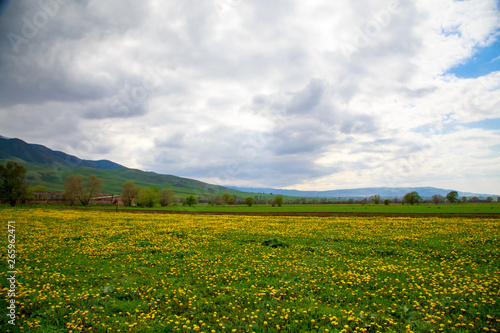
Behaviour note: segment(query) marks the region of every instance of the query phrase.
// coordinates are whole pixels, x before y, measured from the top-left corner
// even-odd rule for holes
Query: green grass
[[[500,223],[499,219],[349,217],[323,218],[301,217],[197,216],[190,215],[143,214],[45,209],[29,209],[25,208],[0,210],[4,221],[16,221],[17,293],[18,326],[14,329],[6,323],[6,315],[0,319],[3,332],[212,332],[416,332],[492,332],[500,327],[500,280]],[[6,271],[7,228],[2,226],[0,234],[1,261],[0,270],[0,287],[7,288]]]
[[[168,210],[177,211],[196,211],[219,212],[245,212],[268,213],[277,213],[294,212],[298,213],[321,212],[341,212],[364,213],[412,213],[416,214],[423,213],[431,213],[435,214],[440,213],[446,214],[455,213],[465,214],[486,213],[500,213],[500,204],[495,203],[489,204],[444,204],[436,205],[432,204],[408,205],[401,205],[401,204],[385,206],[386,205],[366,205],[352,204],[348,205],[340,204],[323,205],[319,204],[313,205],[308,204],[302,205],[291,205],[286,204],[281,207],[268,205],[253,205],[251,208],[246,205],[228,205],[212,206],[205,204],[199,204],[193,207],[183,206],[175,206],[161,207],[159,204],[152,208],[124,207],[120,207],[120,209]],[[112,208],[115,206],[108,206],[107,208]]]

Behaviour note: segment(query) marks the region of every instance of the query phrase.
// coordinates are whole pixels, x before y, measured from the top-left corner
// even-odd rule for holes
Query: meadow
[[[0,210],[2,218],[0,287],[7,301],[7,221],[16,221],[17,326],[11,327],[2,313],[1,326],[4,332],[337,332],[498,332],[500,328],[500,219],[377,217],[309,217],[182,215],[46,209],[4,208]]]
[[[473,204],[426,204],[410,205],[394,204],[388,205],[378,204],[380,205],[370,204],[365,205],[357,204],[285,204],[280,207],[268,205],[254,205],[250,207],[246,205],[217,205],[213,206],[205,204],[198,204],[192,207],[179,205],[177,206],[170,205],[165,207],[158,205],[152,208],[126,207],[120,207],[120,209],[145,210],[192,211],[235,213],[306,213],[365,213],[388,214],[424,214],[428,213],[433,214],[500,214],[500,203],[475,203]],[[114,206],[108,204],[108,207],[102,206],[102,208],[114,209]]]

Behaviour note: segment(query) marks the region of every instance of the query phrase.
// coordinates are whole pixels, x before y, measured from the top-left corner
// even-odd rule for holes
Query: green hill
[[[86,177],[93,175],[103,179],[103,194],[107,195],[120,193],[123,184],[127,181],[134,181],[138,187],[156,187],[161,190],[165,188],[172,189],[178,198],[184,198],[189,195],[222,195],[222,193],[227,192],[238,197],[255,196],[255,193],[247,193],[191,179],[167,175],[154,174],[134,169],[123,168],[121,169],[99,169],[84,167],[53,166],[27,162],[17,158],[10,159],[0,159],[0,163],[5,163],[10,160],[22,165],[27,169],[26,179],[31,186],[40,185],[46,186],[48,191],[59,192],[64,191],[64,180],[71,174],[75,175],[80,174]],[[271,196],[267,195],[266,198]]]
[[[93,161],[89,160],[83,160],[75,156],[58,151],[54,151],[42,145],[34,144],[30,144],[16,138],[11,139],[0,136],[0,159],[19,159],[27,162],[46,165],[57,165],[75,167],[87,167],[101,169],[116,169],[125,168],[125,167],[116,163],[106,160]]]
[[[30,144],[18,139],[8,139],[0,136],[0,164],[9,161],[14,161],[24,166],[27,170],[26,178],[31,186],[41,185],[46,186],[48,191],[57,192],[64,192],[64,180],[71,174],[75,175],[80,174],[86,177],[93,175],[103,179],[103,195],[119,194],[124,183],[128,181],[134,181],[138,187],[156,187],[161,190],[165,188],[172,189],[178,198],[184,198],[190,195],[206,195],[219,196],[226,192],[243,199],[249,196],[255,197],[256,193],[249,193],[216,185],[209,184],[196,180],[169,175],[156,174],[135,169],[130,169],[116,163],[106,160],[94,161],[81,159],[63,152],[54,151],[42,145]],[[264,198],[269,199],[275,197],[270,195],[258,195]]]

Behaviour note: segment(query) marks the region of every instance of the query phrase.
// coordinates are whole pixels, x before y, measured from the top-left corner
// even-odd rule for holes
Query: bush
[[[157,188],[153,187],[149,188],[144,188],[140,189],[138,194],[136,200],[137,205],[143,207],[154,207],[160,200],[160,192]]]
[[[416,191],[412,191],[414,192],[406,193],[404,197],[402,203],[405,204],[405,203],[408,204],[414,205],[414,204],[422,202],[422,199]]]
[[[187,197],[184,202],[186,202],[184,203],[190,207],[197,204],[198,202],[198,200],[192,195],[191,195]]]
[[[254,199],[251,197],[249,197],[245,199],[245,204],[247,204],[250,208],[254,203]]]

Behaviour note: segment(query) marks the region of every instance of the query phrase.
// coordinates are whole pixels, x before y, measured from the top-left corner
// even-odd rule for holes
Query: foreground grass
[[[340,218],[209,216],[132,214],[91,211],[65,211],[37,209],[2,209],[1,256],[0,286],[6,291],[7,220],[16,221],[18,301],[18,327],[11,328],[2,314],[2,331],[45,332],[171,332],[329,332],[461,332],[496,331],[500,325],[500,221],[496,219],[382,218]]]

